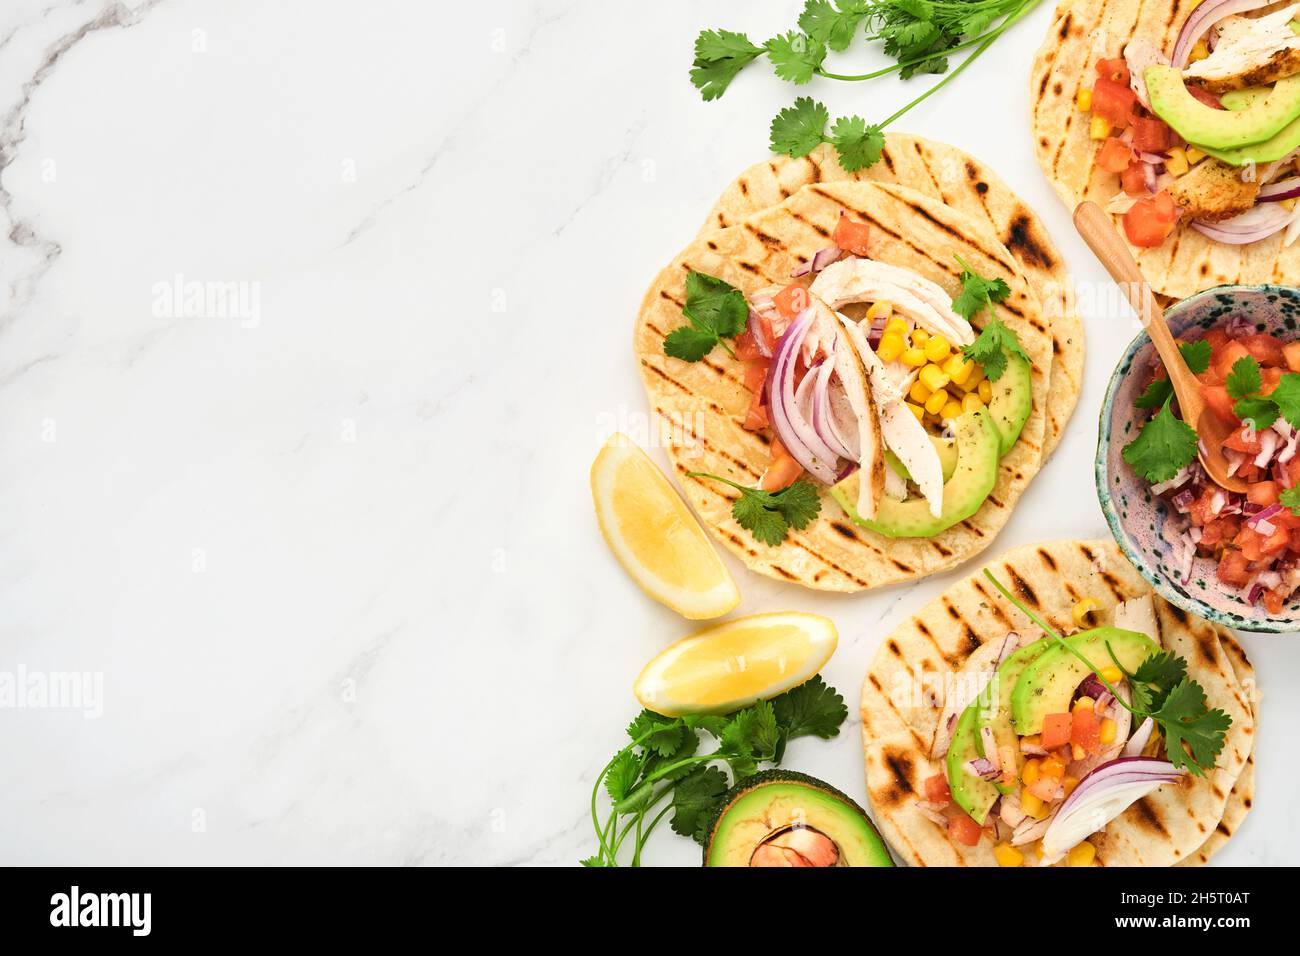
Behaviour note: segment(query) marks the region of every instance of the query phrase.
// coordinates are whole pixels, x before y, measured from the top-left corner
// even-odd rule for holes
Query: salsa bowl
[[[1186,611],[1227,627],[1250,631],[1280,633],[1300,630],[1300,590],[1287,599],[1279,613],[1271,614],[1260,604],[1250,605],[1242,588],[1221,582],[1216,574],[1217,562],[1211,557],[1194,557],[1188,570],[1186,554],[1176,541],[1180,518],[1167,500],[1153,492],[1152,486],[1122,459],[1123,447],[1135,438],[1151,412],[1134,406],[1149,381],[1156,358],[1150,337],[1143,331],[1131,342],[1109,382],[1100,416],[1095,478],[1099,502],[1115,540],[1128,559],[1164,598]],[[1255,332],[1269,333],[1288,341],[1300,338],[1300,289],[1274,285],[1215,287],[1173,304],[1164,315],[1175,338],[1195,339],[1234,316],[1236,324],[1248,323]]]

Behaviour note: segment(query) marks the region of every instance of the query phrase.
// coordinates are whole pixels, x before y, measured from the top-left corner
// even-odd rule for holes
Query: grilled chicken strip
[[[1210,91],[1221,92],[1266,84],[1300,73],[1300,36],[1290,27],[1300,8],[1300,2],[1270,14],[1255,18],[1240,16],[1230,16],[1214,27],[1217,32],[1217,41],[1213,51],[1208,57],[1186,68],[1183,73],[1185,79],[1202,81]]]
[[[1254,206],[1260,189],[1260,182],[1242,182],[1240,168],[1229,166],[1213,159],[1206,159],[1187,173],[1173,181],[1169,188],[1170,195],[1188,217],[1213,222],[1229,219],[1246,212]]]

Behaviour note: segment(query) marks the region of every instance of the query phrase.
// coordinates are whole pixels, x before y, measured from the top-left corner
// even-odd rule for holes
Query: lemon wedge
[[[795,612],[773,612],[743,617],[721,623],[675,642],[646,665],[634,684],[634,694],[644,707],[667,717],[693,713],[727,713],[778,695],[812,678],[826,664],[838,644],[835,625],[824,616]]]
[[[741,601],[737,585],[688,507],[648,456],[627,436],[615,433],[601,450],[591,467],[591,484],[597,519],[605,539],[624,568],[647,594],[691,620],[716,618],[733,610]]]

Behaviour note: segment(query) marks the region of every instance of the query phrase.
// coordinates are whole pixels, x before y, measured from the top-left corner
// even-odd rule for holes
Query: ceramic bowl
[[[1222,584],[1215,575],[1215,562],[1207,558],[1196,558],[1189,581],[1182,581],[1172,545],[1164,539],[1163,529],[1172,509],[1122,459],[1122,448],[1136,436],[1150,413],[1133,405],[1148,382],[1154,348],[1146,332],[1141,332],[1129,345],[1109,383],[1101,413],[1095,475],[1099,501],[1114,538],[1128,558],[1162,597],[1188,612],[1228,627],[1261,632],[1288,632],[1300,630],[1300,593],[1277,615],[1270,615],[1261,607],[1249,607],[1239,589]],[[1300,337],[1300,288],[1269,286],[1219,286],[1176,303],[1165,312],[1167,321],[1175,337],[1196,338],[1234,315],[1244,316],[1258,331],[1274,334],[1288,341]]]

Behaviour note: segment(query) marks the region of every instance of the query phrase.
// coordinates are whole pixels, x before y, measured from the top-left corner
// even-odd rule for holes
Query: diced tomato
[[[1207,385],[1202,387],[1202,396],[1205,400],[1207,406],[1226,424],[1234,426],[1240,422],[1233,411],[1234,401],[1228,394],[1226,387],[1219,385]]]
[[[1108,137],[1097,156],[1097,165],[1106,171],[1112,173],[1123,173],[1128,168],[1133,158],[1133,151],[1130,146],[1117,137]]]
[[[1177,217],[1177,210],[1168,194],[1163,191],[1150,199],[1139,199],[1124,215],[1123,220],[1126,236],[1133,245],[1143,248],[1152,248],[1161,245],[1172,231]]]
[[[1100,740],[1100,722],[1094,710],[1090,709],[1077,709],[1072,714],[1072,727],[1070,740],[1072,744],[1081,747],[1088,753],[1093,753],[1098,749]]]
[[[1236,361],[1251,354],[1240,340],[1230,340],[1220,349],[1215,351],[1212,360],[1216,373],[1222,378],[1226,378]]]
[[[1230,340],[1225,330],[1220,327],[1216,327],[1204,333],[1203,340],[1209,342],[1213,352],[1216,352],[1224,346]]]
[[[1282,613],[1288,595],[1284,592],[1279,590],[1271,590],[1263,592],[1262,599],[1266,609],[1271,615],[1278,615]]]
[[[1262,448],[1258,432],[1248,427],[1235,428],[1224,442],[1224,446],[1232,450],[1253,456],[1258,454]]]
[[[752,392],[752,398],[744,419],[743,427],[751,431],[759,431],[767,427],[769,423],[766,406],[763,402],[764,385],[771,360],[759,358],[746,364],[745,373],[745,387]]]
[[[805,287],[796,283],[786,287],[774,296],[773,300],[776,307],[781,314],[788,319],[794,319],[803,311],[808,308],[810,303],[808,291]]]
[[[1064,744],[1070,740],[1071,726],[1071,715],[1068,713],[1046,714],[1041,734],[1041,744],[1044,749],[1051,750]]]
[[[1229,549],[1224,551],[1216,570],[1216,575],[1221,582],[1237,587],[1242,587],[1249,581],[1251,574],[1248,568],[1249,560],[1241,551]]]
[[[846,212],[841,211],[840,217],[833,234],[832,238],[835,245],[852,254],[865,257],[870,255],[869,241],[870,237],[870,228],[868,224],[851,219]]]
[[[1214,507],[1214,500],[1216,496],[1216,488],[1207,485],[1198,498],[1193,501],[1189,507],[1190,516],[1193,524],[1199,527],[1207,525],[1217,517]]]
[[[1279,385],[1283,374],[1282,369],[1275,367],[1263,367],[1261,370],[1261,394],[1266,396],[1271,394]]]
[[[1289,546],[1290,532],[1288,528],[1275,526],[1272,532],[1267,535],[1244,525],[1232,542],[1249,562],[1256,562],[1277,556]]]
[[[944,773],[938,773],[926,779],[924,783],[924,790],[927,800],[933,803],[945,805],[951,802],[951,794],[947,778]]]
[[[1282,347],[1283,360],[1290,371],[1300,371],[1300,341],[1285,342]]]
[[[1133,121],[1133,148],[1140,152],[1149,153],[1164,153],[1175,145],[1176,137],[1169,125],[1159,118],[1138,118]]]
[[[1196,84],[1187,84],[1187,91],[1196,99],[1205,105],[1209,106],[1214,109],[1225,109],[1222,104],[1219,96],[1211,92]]]
[[[1093,90],[1091,110],[1093,115],[1102,117],[1120,128],[1127,127],[1133,119],[1138,98],[1126,82],[1122,83],[1103,76],[1098,78]]]
[[[738,358],[747,362],[763,358],[762,352],[755,339],[751,328],[747,330],[735,339],[735,353]]]
[[[1148,180],[1146,172],[1147,164],[1139,161],[1133,161],[1121,174],[1121,184],[1124,191],[1127,195],[1138,197],[1149,196],[1151,192],[1148,187]]]
[[[760,392],[754,395],[743,422],[743,426],[746,430],[754,432],[762,431],[770,425],[766,405],[763,404],[762,393]]]
[[[1236,474],[1243,482],[1250,483],[1260,480],[1264,475],[1264,470],[1255,465],[1252,461],[1248,461],[1239,468]]]
[[[948,817],[948,836],[954,842],[970,846],[976,846],[979,842],[982,830],[965,812]]]
[[[1118,83],[1129,84],[1131,80],[1131,74],[1126,61],[1122,56],[1115,58],[1102,58],[1096,65],[1096,70],[1099,76]]]
[[[1273,521],[1274,531],[1265,537],[1261,545],[1262,554],[1264,559],[1276,557],[1286,551],[1289,545],[1290,535],[1290,528],[1283,526],[1281,522]]]
[[[1250,503],[1263,506],[1270,505],[1278,501],[1279,491],[1276,482],[1266,480],[1248,486],[1247,493],[1247,499]]]
[[[789,486],[796,481],[802,472],[802,468],[798,463],[786,450],[777,439],[773,439],[772,446],[773,459],[771,463],[759,482],[759,487],[766,491],[776,491]]]
[[[1240,519],[1235,516],[1227,516],[1214,519],[1201,526],[1201,537],[1198,543],[1203,548],[1210,549],[1233,539],[1240,530]]]
[[[1279,463],[1276,467],[1282,471],[1282,476],[1274,475],[1280,479],[1282,488],[1290,488],[1295,486],[1300,480],[1300,453],[1285,463]]]
[[[1284,362],[1284,356],[1281,340],[1271,334],[1257,333],[1244,336],[1237,341],[1262,365],[1269,366],[1281,366]]]
[[[746,388],[753,393],[761,393],[770,365],[770,360],[760,358],[746,364],[744,375],[744,383]]]

